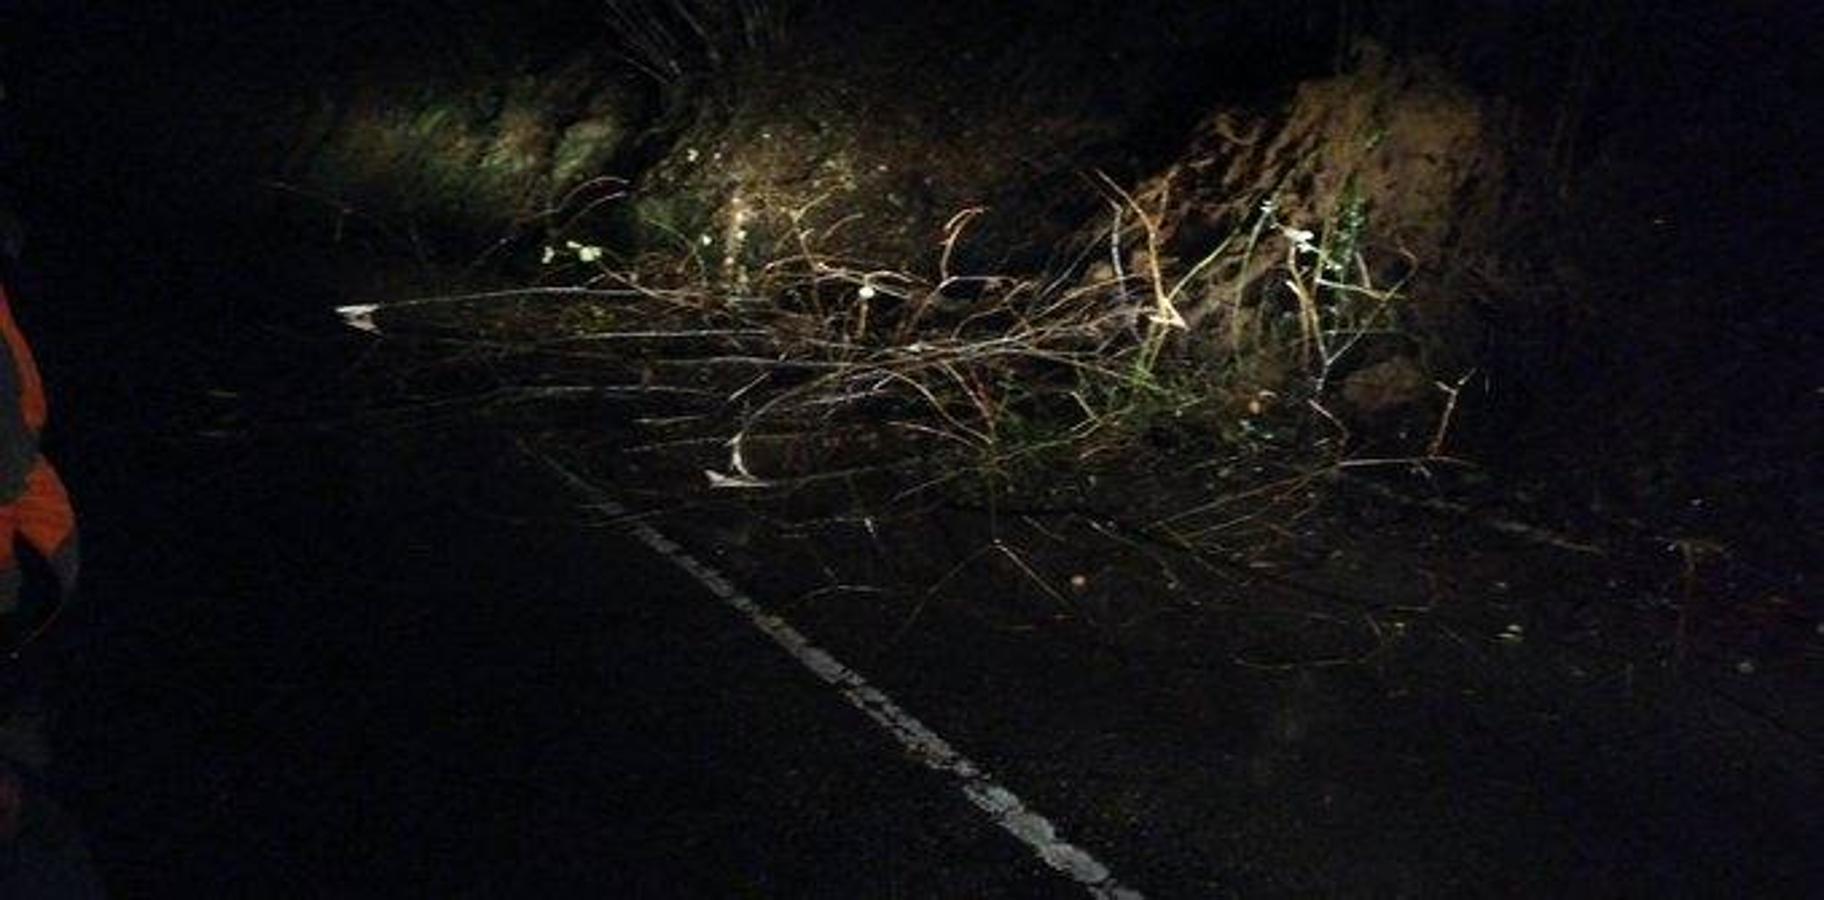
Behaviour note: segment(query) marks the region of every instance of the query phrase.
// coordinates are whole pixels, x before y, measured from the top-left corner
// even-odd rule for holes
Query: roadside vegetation
[[[505,285],[354,310],[357,325],[429,337],[455,360],[513,374],[486,395],[489,405],[608,395],[638,410],[617,452],[666,474],[659,494],[676,501],[681,489],[785,520],[865,519],[869,531],[940,508],[983,510],[992,521],[1061,512],[1119,524],[1122,538],[1266,570],[1307,563],[1322,543],[1360,527],[1337,517],[1355,498],[1442,513],[1500,535],[1619,567],[1630,602],[1674,616],[1681,654],[1698,618],[1806,621],[1795,581],[1747,562],[1716,527],[1652,515],[1699,490],[1691,480],[1637,487],[1618,513],[1610,473],[1643,471],[1618,447],[1560,472],[1596,470],[1595,485],[1502,481],[1516,368],[1511,350],[1557,326],[1577,335],[1584,251],[1570,249],[1573,204],[1544,199],[1577,186],[1586,91],[1568,90],[1541,113],[1481,98],[1435,64],[1399,59],[1357,23],[1319,41],[1329,70],[1257,99],[1207,109],[1164,158],[1088,165],[1121,122],[1061,127],[1000,110],[966,139],[928,139],[966,94],[929,75],[930,99],[855,108],[855,97],[891,93],[856,70],[857,95],[824,96],[830,68],[789,59],[802,8],[793,4],[621,0],[603,6],[619,60],[649,91],[642,103],[621,83],[614,110],[582,100],[588,79],[573,69],[542,91],[530,80],[510,92],[497,139],[438,115],[426,128],[490,160],[514,146],[511,227],[480,254]],[[965,557],[995,556],[1042,595],[1063,599],[1073,583],[995,526]],[[1059,161],[1021,194],[1000,193],[1026,138],[1043,131]],[[569,124],[540,124],[534,112],[561,93]],[[1581,78],[1602,63],[1582,44],[1566,65]],[[660,124],[642,136],[614,118],[638,110]],[[1022,56],[1006,63],[1009,80],[1044,77]],[[1739,589],[1745,598],[1726,610],[1699,597]],[[374,160],[359,149],[318,159]],[[878,48],[844,47],[858,61]]]

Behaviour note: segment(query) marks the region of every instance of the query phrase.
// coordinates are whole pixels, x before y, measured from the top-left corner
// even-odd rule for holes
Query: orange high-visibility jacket
[[[4,286],[0,285],[0,352],[0,386],[0,503],[10,502],[24,492],[28,475],[38,458],[38,439],[46,421],[47,404],[40,374],[29,346],[14,320]]]

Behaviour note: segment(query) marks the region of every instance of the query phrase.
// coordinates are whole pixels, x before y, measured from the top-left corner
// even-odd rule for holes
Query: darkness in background
[[[326,310],[344,299],[313,292],[310,274],[287,270],[291,234],[269,232],[244,215],[247,186],[269,172],[300,94],[340,88],[358,70],[437,75],[487,63],[510,68],[529,56],[609,39],[593,2],[491,3],[374,2],[353,15],[332,4],[143,3],[24,0],[0,11],[0,61],[9,88],[7,173],[32,234],[32,267],[19,308],[54,390],[53,452],[64,459],[97,552],[127,555],[157,526],[137,485],[169,476],[167,439],[191,418],[198,395],[212,388],[253,389],[319,378],[333,361],[297,355],[282,334],[332,335],[337,327]],[[1812,283],[1816,80],[1799,65],[1816,30],[1770,5],[1644,2],[1586,3],[1096,3],[954,3],[946,11],[984,44],[1023,28],[1070,27],[1092,41],[1114,21],[1124,43],[1158,52],[1148,70],[1185,71],[1184,90],[1161,98],[1150,139],[1166,152],[1219,74],[1323,70],[1338,52],[1335,34],[1360,27],[1402,52],[1436,52],[1479,87],[1548,113],[1562,98],[1587,7],[1607,7],[1615,23],[1596,56],[1574,163],[1592,211],[1635,215],[1592,222],[1582,248],[1593,263],[1615,262],[1614,297],[1592,301],[1635,330],[1562,351],[1551,328],[1512,322],[1516,370],[1544,352],[1570,361],[1564,369],[1525,371],[1535,419],[1550,420],[1615,378],[1640,382],[1635,401],[1675,405],[1690,398],[1643,391],[1728,370],[1732,417],[1711,433],[1719,444],[1781,428],[1801,453],[1805,434],[1789,416],[1815,405],[1817,330]],[[831,34],[921,18],[911,4],[854,2],[823,23]],[[1660,288],[1682,282],[1732,285],[1682,301]],[[166,598],[139,595],[132,602],[155,606]]]
[[[1578,111],[1560,170],[1523,169],[1569,191],[1567,227],[1524,237],[1577,259],[1595,287],[1555,308],[1494,311],[1490,323],[1492,364],[1502,390],[1493,434],[1610,418],[1639,433],[1700,415],[1687,455],[1716,460],[1746,442],[1797,455],[1813,437],[1818,330],[1811,293],[1818,130],[1808,43],[1817,17],[1804,5],[1645,2],[1199,3],[808,3],[800,20],[806,32],[834,42],[869,28],[906,28],[909,38],[987,47],[1050,29],[1125,48],[1139,77],[1181,86],[1153,97],[1142,151],[1166,159],[1212,90],[1269,90],[1287,76],[1324,71],[1340,57],[1342,34],[1369,33],[1400,53],[1437,55],[1481,90],[1516,101],[1526,130],[1548,131],[1567,104]],[[75,430],[157,433],[183,397],[214,387],[311,377],[307,367],[259,345],[266,328],[335,329],[327,310],[346,298],[327,296],[291,256],[301,238],[262,221],[255,184],[271,173],[299,117],[300,99],[344,89],[357,77],[437,78],[494,66],[503,72],[613,41],[596,3],[574,0],[456,4],[387,0],[352,11],[312,4],[21,0],[0,10],[0,63],[7,81],[5,175],[33,237],[21,311],[62,404],[54,441]],[[1803,503],[1804,492],[1782,491],[1786,503]]]
[[[1787,277],[1794,255],[1766,252],[1810,204],[1799,185],[1816,130],[1805,113],[1805,21],[1772,4],[1607,2],[1371,3],[1211,3],[1090,1],[1074,3],[796,3],[809,32],[836,43],[858,30],[892,28],[922,40],[991,47],[1038,29],[1081,35],[1084,47],[1120,47],[1132,61],[1132,78],[1166,78],[1147,139],[1165,154],[1208,97],[1253,77],[1256,91],[1332,65],[1339,57],[1339,34],[1367,33],[1403,54],[1428,53],[1445,59],[1472,85],[1548,115],[1566,99],[1582,95],[1577,164],[1624,163],[1626,170],[1602,175],[1638,183],[1595,186],[1683,213],[1680,231],[1660,245],[1619,249],[1663,256],[1667,264]],[[508,70],[583,47],[613,45],[597,4],[583,0],[454,4],[384,0],[352,12],[306,4],[127,3],[122,0],[21,0],[0,14],[0,64],[11,87],[12,155],[27,164],[17,200],[38,228],[111,236],[149,225],[247,229],[211,202],[272,171],[304,98],[341,89],[354,77],[435,78],[492,67]]]

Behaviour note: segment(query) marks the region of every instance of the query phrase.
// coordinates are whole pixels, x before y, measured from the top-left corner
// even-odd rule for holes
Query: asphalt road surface
[[[88,518],[90,637],[63,686],[54,787],[84,823],[97,864],[115,896],[834,897],[1086,897],[1096,892],[1054,869],[964,794],[954,773],[935,770],[716,595],[717,577],[692,577],[519,450],[509,434],[466,425],[300,428],[223,414],[230,428],[190,427],[164,440],[97,430],[71,468]],[[1151,897],[1655,893],[1752,885],[1762,897],[1793,893],[1815,876],[1816,809],[1766,775],[1763,759],[1731,756],[1736,727],[1694,690],[1673,705],[1711,718],[1706,730],[1659,724],[1616,690],[1572,692],[1547,709],[1483,671],[1396,692],[1402,674],[1355,669],[1252,676],[1219,660],[1122,658],[1056,636],[987,629],[962,603],[935,605],[912,636],[884,652],[865,621],[794,612],[791,618],[1041,814],[1125,884]]]
[[[173,452],[169,479],[124,503],[99,497],[91,514],[91,593],[102,637],[76,668],[61,729],[61,772],[116,896],[648,896],[1013,897],[1086,896],[970,805],[948,778],[917,765],[899,745],[675,566],[619,531],[565,516],[561,486],[482,438],[448,443],[437,472],[412,467],[423,455],[371,439],[337,437]]]
[[[82,822],[98,868],[116,897],[1085,897],[1092,891],[1049,866],[963,793],[953,772],[934,770],[692,576],[604,517],[500,432],[470,424],[348,419],[343,375],[378,352],[361,335],[338,335],[329,308],[350,298],[294,296],[282,240],[183,232],[182,222],[95,208],[41,231],[42,283],[19,303],[54,391],[52,444],[83,514],[89,622],[59,693],[51,789]],[[1576,676],[1538,642],[1496,653],[1441,629],[1401,647],[1398,664],[1266,673],[1232,664],[1234,645],[1261,637],[1261,613],[1230,592],[1160,623],[1169,653],[1124,655],[1056,633],[984,628],[975,595],[936,605],[888,652],[864,603],[792,610],[792,619],[1144,896],[1800,894],[1818,882],[1817,746],[1801,736],[1771,734],[1683,680]],[[1276,642],[1350,614],[1282,616]],[[751,558],[730,574],[792,576]],[[764,604],[780,599],[762,576],[746,586]]]

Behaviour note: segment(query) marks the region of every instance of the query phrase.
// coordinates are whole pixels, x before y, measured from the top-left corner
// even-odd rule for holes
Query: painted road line
[[[1145,900],[1140,891],[1122,885],[1095,856],[1063,839],[1052,822],[1031,809],[1015,794],[856,672],[816,645],[779,616],[769,612],[717,570],[695,558],[654,527],[632,516],[624,506],[601,496],[601,491],[546,457],[538,457],[569,482],[596,500],[595,508],[622,521],[630,535],[683,570],[841,695],[900,743],[918,763],[951,777],[965,797],[996,824],[1030,848],[1046,865],[1084,886],[1092,897],[1108,900]]]

